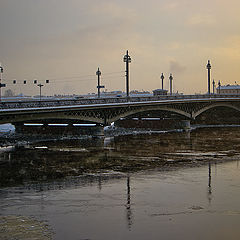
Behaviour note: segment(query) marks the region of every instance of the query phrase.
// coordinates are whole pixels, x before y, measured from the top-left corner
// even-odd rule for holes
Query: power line
[[[56,80],[58,81],[68,79],[76,79],[81,80],[81,78],[90,77],[94,77],[95,80],[95,75],[79,75],[81,76],[77,76],[69,77],[71,76],[67,77],[55,78],[49,78],[49,80]],[[103,75],[112,75],[122,73],[125,71],[119,71],[117,72],[111,72],[103,73]]]
[[[79,79],[89,77],[95,77],[95,75],[79,75],[81,76],[77,76],[71,77],[73,76],[69,77],[71,76],[67,77],[62,77],[56,78],[58,77],[52,78],[48,78],[51,80],[57,80],[68,79],[72,79],[76,78]]]
[[[117,72],[114,72],[104,73],[104,75],[109,75],[121,73],[124,73],[126,71],[121,71]]]
[[[76,80],[68,81],[67,82],[85,81],[96,81],[95,76],[96,75],[79,75],[81,76],[76,76],[56,78],[49,78],[49,81],[52,82],[66,82],[64,81],[74,79]],[[32,82],[35,80],[29,80],[23,79],[19,80],[13,79],[15,80],[9,80],[5,79],[5,82],[10,85],[29,84],[29,81],[34,84],[36,84]],[[108,72],[103,74],[103,79],[108,79],[113,78],[110,76],[104,77],[104,75],[114,75],[125,72],[123,71],[119,71],[117,72]],[[119,77],[123,77],[121,74]],[[90,77],[92,78],[87,78]],[[10,82],[11,81],[13,82]]]
[[[100,79],[105,80],[107,79],[108,82],[109,80],[110,79],[111,81],[115,81],[125,77],[126,76],[119,76],[118,78],[114,77],[113,79],[111,76],[111,79],[108,77],[103,77]]]

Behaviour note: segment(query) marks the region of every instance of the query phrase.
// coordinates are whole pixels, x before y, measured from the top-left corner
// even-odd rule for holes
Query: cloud
[[[214,45],[216,46],[206,46],[202,47],[202,52],[207,53],[217,58],[230,61],[235,64],[240,58],[240,35],[231,35],[233,36],[228,36],[224,39],[220,39],[223,40],[217,44]]]
[[[217,21],[216,20],[214,16],[212,15],[201,14],[197,14],[197,15],[192,16],[186,20],[186,24],[190,26],[211,26],[215,25]]]
[[[163,10],[166,11],[176,11],[180,9],[185,8],[187,5],[188,7],[190,2],[187,0],[180,0],[182,1],[176,0],[175,1],[173,0],[171,1],[165,1],[162,6]]]
[[[183,48],[183,44],[179,42],[170,42],[166,45],[167,49],[171,50],[175,50],[173,51],[178,50]]]
[[[169,63],[169,71],[174,74],[180,74],[185,72],[186,69],[187,68],[176,61],[175,60],[171,60]]]
[[[102,1],[100,5],[92,5],[91,8],[90,12],[93,16],[97,17],[96,16],[102,17],[98,19],[104,20],[105,19],[110,20],[110,19],[114,20],[118,19],[124,21],[132,21],[137,16],[136,11],[126,6],[121,6],[119,3],[115,2],[106,1]]]

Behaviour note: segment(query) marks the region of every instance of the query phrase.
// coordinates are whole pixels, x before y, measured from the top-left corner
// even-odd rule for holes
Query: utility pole
[[[99,69],[99,67],[96,73],[96,74],[98,77],[98,83],[97,87],[98,91],[98,98],[100,98],[100,89],[105,87],[106,86],[102,86],[100,85],[100,81],[101,71]]]
[[[215,83],[214,78],[212,83],[213,85],[213,94],[215,94]]]
[[[131,63],[131,58],[128,54],[128,49],[126,53],[126,54],[123,59],[124,62],[126,62],[126,93],[128,99],[129,96],[129,63]]]
[[[163,89],[163,84],[164,76],[162,72],[161,76],[162,84],[162,91]]]
[[[40,102],[41,100],[42,94],[41,93],[41,89],[44,85],[40,83],[38,84],[37,85],[38,81],[39,80],[34,79],[33,82],[34,86],[36,84],[40,89]],[[45,80],[45,83],[48,84],[50,83],[50,80]],[[17,84],[17,80],[13,80],[13,84]],[[27,84],[27,80],[25,80],[24,79],[23,84]]]
[[[37,84],[37,85],[40,89],[40,102],[41,100],[42,94],[41,89],[44,85],[40,83],[38,85],[37,83],[38,81],[36,79],[32,82],[35,84]],[[49,84],[50,80],[45,80],[45,83],[48,84]]]
[[[208,70],[208,93],[210,96],[210,73],[211,67],[210,60],[208,60],[208,63],[206,67]]]
[[[171,73],[169,77],[170,83],[170,95],[172,95],[172,84],[173,78]]]
[[[36,85],[40,88],[40,102],[41,100],[41,88],[45,85],[41,84]]]

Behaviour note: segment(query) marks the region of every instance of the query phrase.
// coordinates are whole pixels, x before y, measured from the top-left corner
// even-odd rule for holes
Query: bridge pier
[[[164,130],[181,129],[186,130],[186,131],[190,129],[190,120],[170,119],[162,119],[152,118],[146,119],[138,118],[135,118],[131,119],[123,119],[116,122],[115,125],[117,127],[128,128],[135,129],[139,129],[158,130]]]
[[[181,120],[182,129],[186,131],[190,130],[191,128],[191,121],[189,120]]]

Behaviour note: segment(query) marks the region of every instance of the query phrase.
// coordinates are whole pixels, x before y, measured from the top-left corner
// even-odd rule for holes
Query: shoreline
[[[192,132],[198,129],[209,128],[239,128],[240,125],[235,124],[229,125],[231,124],[222,124],[220,125],[193,125],[188,129],[180,129],[158,130],[145,129],[129,128],[122,128],[113,126],[105,127],[103,136],[79,135],[49,135],[31,134],[25,135],[20,133],[16,133],[12,130],[8,131],[0,132],[0,148],[10,146],[8,145],[20,146],[31,143],[46,141],[50,141],[73,140],[82,140],[94,138],[98,139],[110,137],[126,136],[143,135],[159,134],[180,133],[185,133]]]

